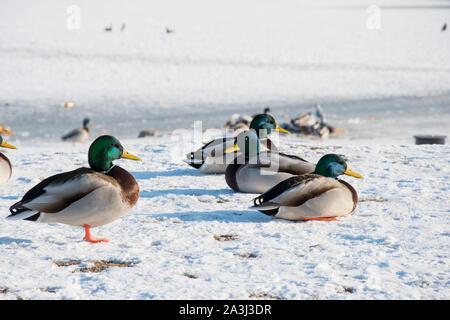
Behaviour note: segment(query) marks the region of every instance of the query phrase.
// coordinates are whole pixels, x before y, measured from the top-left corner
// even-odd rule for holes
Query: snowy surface
[[[135,176],[141,188],[140,199],[132,211],[109,225],[93,229],[93,236],[109,238],[110,243],[92,244],[82,241],[83,229],[57,224],[48,225],[24,221],[0,220],[0,245],[2,256],[0,263],[0,299],[145,299],[250,299],[254,297],[289,299],[448,299],[450,295],[449,278],[450,220],[449,145],[420,146],[401,144],[394,145],[334,140],[320,143],[287,136],[280,143],[281,150],[316,161],[325,153],[333,152],[345,154],[352,169],[364,175],[364,180],[344,178],[357,189],[361,202],[352,214],[335,222],[292,222],[273,218],[248,208],[255,195],[233,193],[227,186],[223,175],[203,175],[177,159],[180,145],[169,136],[152,138],[121,141],[127,150],[142,157],[142,162],[120,160],[116,162]],[[13,176],[8,185],[0,187],[0,210],[6,217],[9,207],[42,178],[87,164],[86,153],[89,145],[73,147],[69,144],[44,142],[40,144],[23,143],[19,149],[7,153],[14,166]],[[76,271],[100,260],[132,264],[128,268],[112,267],[97,273]],[[60,267],[55,263],[81,260],[74,265]]]

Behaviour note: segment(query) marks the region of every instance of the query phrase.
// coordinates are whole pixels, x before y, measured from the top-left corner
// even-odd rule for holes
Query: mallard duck
[[[344,174],[359,178],[363,178],[361,175],[349,169],[345,161],[341,156],[334,154],[327,154],[321,158],[317,164],[313,173],[291,177],[281,182],[265,192],[253,200],[254,204],[252,208],[256,209],[265,214],[288,220],[311,220],[334,221],[338,217],[347,215],[354,211],[357,205],[358,197],[356,190],[348,183],[343,180],[336,179],[339,175]]]
[[[66,108],[69,109],[75,107],[75,103],[71,101],[67,101],[69,102],[66,102],[62,105]]]
[[[144,129],[140,131],[138,135],[138,138],[149,137],[155,136],[157,135],[157,131],[152,129]]]
[[[140,160],[140,158],[127,152],[115,137],[108,135],[104,135],[97,138],[91,145],[88,152],[89,168],[83,167],[75,170],[54,175],[45,179],[27,192],[20,201],[10,207],[11,214],[6,218],[14,220],[22,219],[31,221],[52,223],[54,222],[84,227],[85,231],[84,240],[90,242],[107,242],[107,239],[96,239],[91,237],[90,228],[101,226],[111,222],[119,218],[131,209],[136,203],[139,197],[139,186],[133,176],[122,168],[112,163],[116,159],[122,159]]]
[[[272,110],[268,107],[266,107],[265,109],[264,107],[263,114],[268,114],[272,116],[273,116]],[[254,118],[260,114],[255,114],[257,115],[253,115],[252,118]]]
[[[6,183],[10,178],[12,173],[12,169],[11,164],[9,160],[4,154],[0,152],[0,185],[2,185]],[[8,143],[0,136],[0,146],[5,148],[16,149],[16,147]]]
[[[69,141],[74,143],[78,142],[80,143],[84,143],[89,137],[90,131],[89,127],[92,123],[92,122],[89,118],[85,118],[83,121],[83,127],[81,128],[75,129],[71,131],[65,135],[61,138],[64,141]]]
[[[262,136],[253,130],[250,130],[239,135],[236,142],[238,150],[246,150],[236,156],[233,161],[226,167],[225,178],[228,186],[236,192],[253,193],[262,193],[282,181],[295,175],[310,173],[314,171],[315,165],[297,156],[285,154],[277,151],[270,150],[260,151],[260,146],[259,137]]]
[[[239,135],[235,137],[229,137],[216,139],[211,141],[196,151],[188,153],[183,161],[187,163],[194,168],[199,170],[204,173],[225,173],[228,164],[239,154],[239,150],[237,148],[237,138]],[[250,128],[259,133],[260,131],[265,133],[260,138],[260,142],[262,151],[270,150],[277,151],[276,147],[268,137],[268,136],[273,130],[285,133],[289,132],[277,126],[275,119],[270,115],[261,114],[254,118],[250,124]]]

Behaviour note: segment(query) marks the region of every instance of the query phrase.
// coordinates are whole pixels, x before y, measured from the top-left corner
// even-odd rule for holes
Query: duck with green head
[[[334,221],[338,217],[347,215],[354,211],[357,205],[358,197],[356,190],[348,183],[343,180],[336,178],[343,174],[359,178],[363,178],[361,175],[349,169],[345,161],[341,156],[334,154],[327,154],[321,158],[317,164],[313,173],[291,177],[281,182],[254,199],[254,205],[252,208],[256,209],[263,213],[279,218],[290,220],[311,220]]]
[[[9,160],[4,154],[0,152],[0,186],[5,184],[5,183],[9,181],[10,178],[12,173],[12,168],[11,164]],[[0,147],[12,149],[16,149],[16,147],[8,143],[0,136]]]
[[[131,209],[136,203],[139,197],[139,186],[133,176],[123,168],[113,164],[114,160],[123,159],[140,160],[140,158],[127,152],[115,137],[108,135],[104,135],[97,138],[91,145],[88,152],[88,160],[90,168],[83,167],[75,170],[54,175],[45,179],[27,192],[20,201],[10,207],[11,214],[6,218],[13,220],[25,220],[52,223],[56,222],[70,225],[84,227],[85,231],[84,241],[92,242],[107,242],[107,239],[94,239],[90,233],[90,228],[101,226],[109,223],[119,218]]]
[[[314,172],[315,165],[297,156],[287,154],[272,150],[261,150],[260,145],[260,139],[265,138],[277,127],[276,123],[264,120],[272,117],[268,114],[262,114],[254,118],[255,126],[259,130],[250,130],[240,134],[236,137],[235,142],[234,149],[241,151],[227,167],[225,174],[226,181],[229,187],[237,192],[252,193],[262,193],[280,182],[295,175],[299,175]],[[224,152],[230,152],[229,148]]]
[[[199,170],[204,173],[210,174],[225,173],[228,164],[240,153],[237,144],[237,137],[228,137],[213,140],[203,146],[196,151],[188,153],[183,161],[190,165],[192,167]],[[275,119],[270,115],[261,114],[255,117],[250,124],[250,131],[252,128],[256,132],[261,132],[260,142],[262,151],[270,150],[277,151],[276,147],[268,137],[272,131],[276,131],[284,133],[289,133],[277,125]],[[242,134],[248,131],[248,130],[239,133]]]
[[[67,141],[75,143],[77,142],[80,143],[84,143],[89,137],[90,133],[90,129],[89,127],[92,123],[92,122],[89,118],[85,118],[83,121],[83,127],[81,128],[74,129],[65,135],[60,138],[64,141]]]

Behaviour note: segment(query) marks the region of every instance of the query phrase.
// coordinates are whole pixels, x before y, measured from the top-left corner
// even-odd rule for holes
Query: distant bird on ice
[[[445,23],[442,28],[441,31],[445,31],[447,27],[447,24]]]
[[[146,129],[144,129],[140,131],[138,137],[139,138],[147,137],[152,136],[156,136],[157,134],[156,130]]]
[[[166,27],[166,32],[167,34],[174,33],[175,33],[175,30],[171,29],[168,27]]]
[[[66,108],[71,108],[75,107],[75,103],[71,101],[67,101],[69,102],[66,102],[62,105]]]
[[[121,27],[121,31],[123,32],[125,30],[126,26],[126,25],[124,22]]]
[[[113,29],[112,24],[108,25],[110,26],[104,28],[104,30],[108,32],[113,30],[112,29],[112,27]]]
[[[80,143],[84,143],[87,138],[88,140],[90,132],[89,125],[93,124],[92,123],[92,122],[89,118],[85,118],[83,121],[83,128],[74,129],[67,134],[60,138],[64,141],[69,141],[74,143],[78,142]]]

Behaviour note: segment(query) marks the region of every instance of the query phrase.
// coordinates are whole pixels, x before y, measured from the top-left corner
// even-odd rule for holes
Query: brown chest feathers
[[[122,195],[125,200],[128,204],[131,207],[135,205],[139,197],[139,193],[140,191],[139,186],[134,177],[129,173],[125,170],[118,166],[114,166],[107,174],[115,179],[119,184],[121,188]]]
[[[353,208],[351,212],[353,212],[355,209],[358,203],[358,195],[356,191],[350,184],[343,180],[339,180],[338,178],[338,181],[344,185],[351,191],[352,195],[352,199],[354,204]]]

